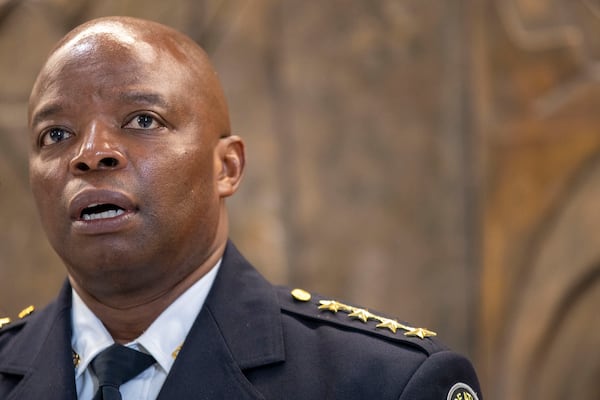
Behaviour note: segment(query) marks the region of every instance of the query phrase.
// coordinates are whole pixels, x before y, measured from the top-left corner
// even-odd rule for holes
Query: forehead
[[[32,92],[30,111],[35,112],[38,107],[47,108],[46,103],[78,103],[81,96],[98,98],[115,102],[148,101],[149,97],[138,93],[154,93],[164,101],[174,101],[186,93],[194,84],[194,76],[188,65],[180,60],[181,56],[175,57],[169,49],[164,47],[162,42],[151,43],[138,37],[128,29],[116,30],[99,29],[91,32],[87,31],[77,35],[67,41],[51,56],[41,72]]]
[[[150,76],[160,74],[165,79],[179,77],[192,78],[188,72],[192,64],[189,60],[173,56],[172,49],[165,45],[165,40],[158,39],[151,42],[129,35],[124,32],[87,32],[77,35],[62,46],[49,58],[40,75],[39,84],[48,84],[63,79],[67,81],[82,74],[92,75],[94,79],[101,79],[100,83],[113,80],[138,81],[146,79]]]

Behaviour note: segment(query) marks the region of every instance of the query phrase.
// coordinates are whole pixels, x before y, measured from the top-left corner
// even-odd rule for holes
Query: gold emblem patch
[[[474,390],[468,385],[464,383],[460,382],[454,385],[450,390],[447,397],[447,400],[479,400]]]

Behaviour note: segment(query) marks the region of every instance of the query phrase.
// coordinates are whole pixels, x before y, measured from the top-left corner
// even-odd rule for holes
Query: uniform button
[[[306,302],[310,300],[311,298],[311,294],[304,290],[296,288],[291,291],[291,294],[294,299],[299,301]]]

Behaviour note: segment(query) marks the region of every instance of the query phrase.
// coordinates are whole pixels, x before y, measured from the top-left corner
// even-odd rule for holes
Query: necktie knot
[[[91,362],[91,367],[97,378],[99,383],[99,387],[93,400],[121,400],[119,388],[122,384],[130,380],[155,363],[154,358],[150,355],[135,350],[115,343],[97,355]]]

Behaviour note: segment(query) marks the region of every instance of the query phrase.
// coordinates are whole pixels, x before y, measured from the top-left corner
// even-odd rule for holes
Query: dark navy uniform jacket
[[[476,375],[469,361],[444,347],[433,338],[406,337],[404,331],[376,328],[376,321],[349,318],[349,313],[319,309],[319,297],[300,302],[290,295],[289,289],[273,287],[229,243],[214,284],[165,382],[158,399],[223,399],[234,400],[267,399],[300,399],[305,400],[346,399],[461,400],[482,399]],[[45,309],[0,329],[0,400],[76,400],[73,356],[71,346],[71,287],[66,283],[57,299]]]

